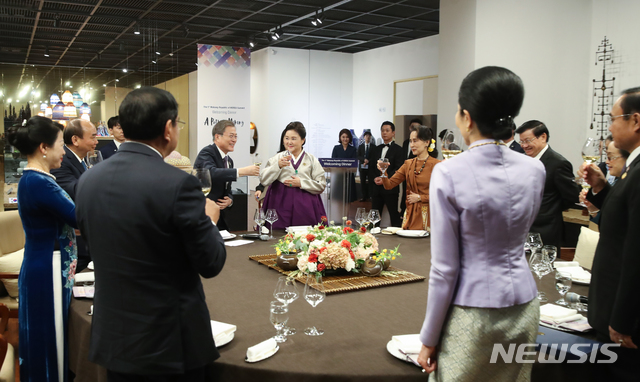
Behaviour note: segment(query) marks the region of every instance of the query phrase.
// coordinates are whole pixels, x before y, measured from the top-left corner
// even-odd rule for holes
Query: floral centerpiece
[[[367,260],[385,261],[385,259],[394,260],[402,255],[398,252],[398,247],[391,250],[384,249],[380,252],[377,239],[363,228],[357,231],[348,226],[345,227],[319,224],[305,231],[300,231],[287,234],[274,245],[278,257],[283,253],[296,253],[298,270],[291,275],[314,273],[324,275],[329,270],[338,270],[343,269],[348,272],[359,273]]]

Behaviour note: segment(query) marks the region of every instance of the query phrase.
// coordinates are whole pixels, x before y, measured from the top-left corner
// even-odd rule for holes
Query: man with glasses
[[[603,367],[601,379],[620,381],[637,381],[640,362],[640,298],[638,292],[640,288],[640,235],[640,165],[640,87],[625,90],[612,107],[609,118],[609,130],[612,134],[614,145],[620,150],[625,150],[630,153],[626,161],[626,167],[614,187],[608,184],[603,174],[595,164],[583,164],[579,172],[592,187],[586,198],[601,210],[600,235],[594,258],[589,293],[589,303],[588,316],[589,323],[595,330],[599,341],[620,344],[620,348],[611,348],[618,356],[616,362],[609,364],[598,364]]]
[[[526,155],[541,161],[545,167],[546,173],[545,187],[540,209],[530,231],[540,233],[544,244],[551,245],[561,248],[563,236],[563,220],[562,211],[574,206],[579,202],[579,195],[581,188],[574,180],[573,171],[571,163],[558,153],[550,148],[548,144],[549,136],[549,131],[545,124],[536,120],[531,120],[521,125],[515,132],[519,134],[520,144]]]
[[[194,164],[194,168],[205,168],[210,170],[212,187],[210,192],[207,197],[217,203],[220,208],[220,218],[218,222],[218,227],[223,230],[228,229],[228,226],[225,220],[225,215],[233,203],[231,188],[231,182],[236,181],[239,176],[258,176],[260,170],[259,166],[252,165],[237,169],[233,168],[233,161],[227,154],[233,151],[237,140],[237,132],[233,122],[226,120],[222,120],[215,124],[212,130],[213,140],[213,144],[207,146],[202,149],[198,155]]]

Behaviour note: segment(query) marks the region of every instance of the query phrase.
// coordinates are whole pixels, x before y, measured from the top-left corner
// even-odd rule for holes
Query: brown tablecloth
[[[272,246],[275,240],[265,242],[259,241],[239,247],[227,247],[227,261],[221,274],[214,279],[202,280],[212,320],[234,324],[238,327],[234,340],[219,349],[221,357],[212,364],[216,381],[324,381],[328,379],[355,381],[424,381],[426,377],[418,367],[395,358],[387,352],[386,345],[393,335],[418,333],[424,320],[427,297],[428,281],[350,292],[327,296],[325,301],[313,308],[301,297],[291,305],[289,325],[297,329],[298,333],[288,339],[273,357],[258,363],[244,362],[247,348],[267,339],[276,333],[269,321],[269,306],[279,273],[249,259],[248,255],[273,253]],[[69,319],[70,368],[76,375],[76,382],[106,382],[105,370],[87,360],[91,317],[87,316],[92,300],[72,300]],[[381,248],[393,248],[399,243],[403,257],[393,263],[399,268],[428,277],[430,266],[429,238],[404,238],[396,236],[377,235]],[[561,375],[564,365],[535,364],[534,369],[534,380],[550,381],[550,375]],[[560,297],[554,288],[553,276],[549,275],[542,279],[542,288],[552,302]],[[302,331],[311,324],[326,331],[321,337],[307,337]],[[586,296],[589,287],[575,285],[571,290]],[[301,296],[303,287],[298,285]]]

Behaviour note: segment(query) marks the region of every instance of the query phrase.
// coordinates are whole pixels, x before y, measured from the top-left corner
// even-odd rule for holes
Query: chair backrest
[[[12,211],[8,211],[0,212],[0,255],[14,252],[24,248],[25,242],[25,235],[19,213],[16,209]]]
[[[574,261],[576,261],[584,268],[591,270],[596,249],[599,239],[599,232],[596,232],[586,227],[581,227],[580,233],[577,245],[576,247]]]

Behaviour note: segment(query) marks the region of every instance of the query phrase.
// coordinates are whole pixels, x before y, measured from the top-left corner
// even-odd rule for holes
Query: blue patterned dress
[[[74,230],[71,226],[76,227],[75,205],[68,195],[55,181],[53,176],[31,170],[25,170],[18,187],[18,206],[26,237],[24,258],[19,278],[19,349],[21,381],[68,381],[68,359],[67,332],[68,312],[77,261],[77,253]],[[56,240],[59,244],[59,256],[53,251]]]

